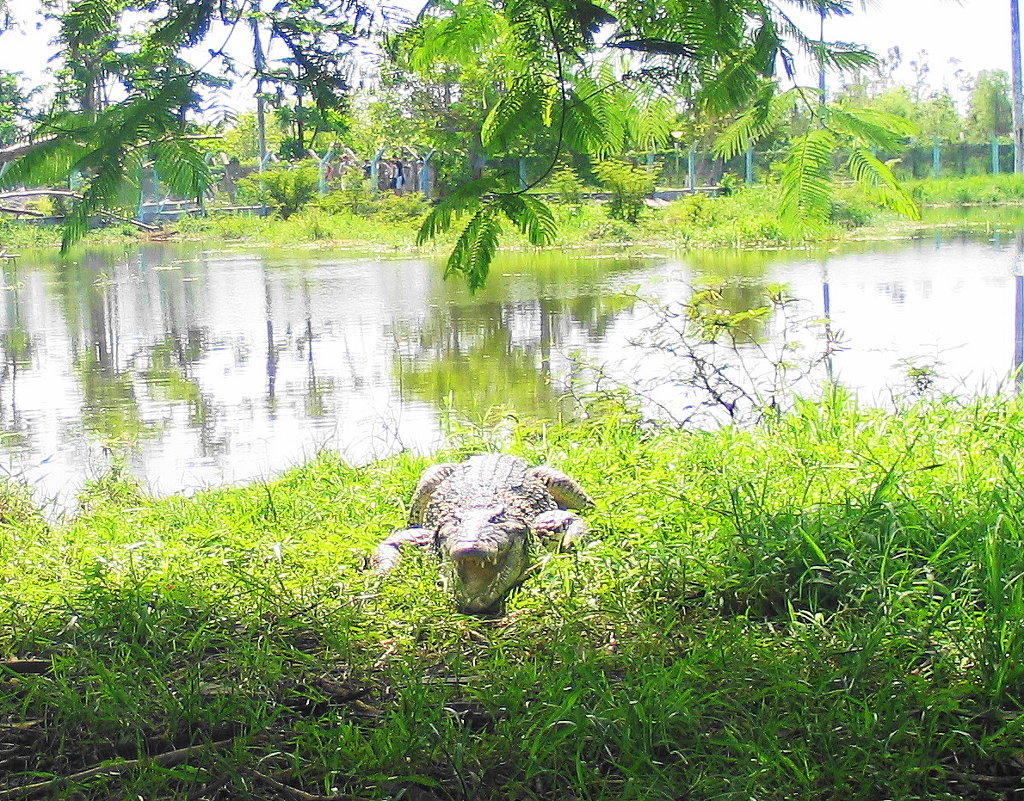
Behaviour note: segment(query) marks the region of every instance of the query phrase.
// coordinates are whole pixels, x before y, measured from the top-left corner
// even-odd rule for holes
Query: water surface
[[[1014,237],[982,231],[969,236],[946,230],[907,242],[862,243],[830,252],[716,252],[633,256],[572,251],[505,255],[482,293],[472,297],[459,283],[442,281],[439,261],[428,259],[364,259],[313,249],[222,251],[164,244],[131,250],[91,250],[63,263],[52,254],[32,253],[3,268],[3,301],[0,305],[0,451],[6,471],[30,480],[40,497],[65,508],[86,479],[100,474],[117,455],[155,492],[166,493],[268,477],[329,447],[360,463],[405,448],[430,449],[442,443],[447,417],[486,423],[504,415],[553,418],[573,412],[564,397],[584,358],[648,382],[674,370],[671,360],[645,355],[629,344],[650,321],[649,307],[633,295],[685,301],[694,285],[726,285],[721,302],[735,312],[762,303],[765,287],[782,282],[802,303],[805,317],[828,316],[844,347],[830,362],[834,376],[870,401],[908,383],[908,366],[928,365],[938,381],[963,392],[988,391],[1005,382],[1014,360],[1018,243]],[[773,321],[762,321],[765,336],[773,336]]]

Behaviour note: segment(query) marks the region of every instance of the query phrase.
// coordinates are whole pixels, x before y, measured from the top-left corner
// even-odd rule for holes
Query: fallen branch
[[[0,661],[0,667],[22,675],[27,674],[40,674],[49,671],[52,666],[51,660],[24,659],[8,660]],[[0,250],[0,258],[9,258],[8,254],[4,250]]]
[[[68,776],[61,776],[32,784],[0,789],[0,799],[26,798],[46,793],[66,784],[83,782],[90,779],[107,776],[115,776],[125,772],[153,765],[164,767],[173,767],[186,761],[193,755],[212,748],[218,748],[231,744],[232,740],[224,740],[215,742],[187,747],[150,757],[124,761],[113,764],[97,766]]]
[[[16,207],[0,206],[0,212],[10,213],[16,215],[26,215],[41,218],[49,215],[33,210]]]
[[[364,801],[358,797],[345,794],[327,795],[314,795],[283,783],[267,775],[251,769],[244,769],[244,773],[285,795],[297,801]]]
[[[66,197],[80,200],[84,197],[79,193],[68,190],[46,189],[33,189],[4,193],[0,193],[0,201],[28,197],[39,197],[43,196]],[[161,230],[159,226],[154,226],[136,219],[105,210],[97,210],[97,214],[122,222],[129,223],[143,230],[154,232]]]

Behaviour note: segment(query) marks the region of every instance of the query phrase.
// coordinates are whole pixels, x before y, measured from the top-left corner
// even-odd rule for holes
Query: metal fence
[[[785,149],[761,150],[751,149],[731,159],[721,159],[709,150],[681,148],[665,151],[627,153],[626,160],[656,173],[656,182],[659,188],[693,189],[719,186],[727,174],[736,183],[755,183],[764,181],[785,156]],[[892,162],[895,174],[901,180],[1003,173],[1013,173],[1013,145],[994,141],[990,143],[940,143],[912,146],[897,153],[875,152],[879,159]],[[520,186],[528,186],[542,176],[549,166],[549,160],[541,157],[500,158],[487,163],[490,168],[498,168],[518,174]],[[575,165],[583,180],[588,183],[597,183],[586,162]],[[835,170],[840,172],[847,157],[842,151],[836,153]]]

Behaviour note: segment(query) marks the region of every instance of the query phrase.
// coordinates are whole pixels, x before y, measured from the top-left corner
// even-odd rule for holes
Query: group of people
[[[381,159],[378,164],[378,188],[382,191],[393,191],[400,195],[406,191],[420,191],[420,177],[424,161],[421,157],[406,158],[396,155],[389,159]]]
[[[359,159],[351,149],[346,147],[340,156],[327,162],[325,166],[325,176],[328,184],[346,180],[355,169],[361,170],[363,180],[372,180],[376,175],[376,190],[381,191],[390,191],[398,194],[425,190],[423,178],[425,159],[408,148],[393,153],[391,157],[379,157],[375,160]]]

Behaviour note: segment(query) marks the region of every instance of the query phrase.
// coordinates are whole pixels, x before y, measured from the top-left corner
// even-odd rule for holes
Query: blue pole
[[[320,195],[325,195],[327,191],[326,170],[328,164],[334,152],[335,143],[332,143],[323,158],[319,160],[319,182],[318,189]]]
[[[432,195],[432,174],[430,161],[436,150],[431,150],[424,159],[420,174],[420,184],[422,193],[426,199],[431,199]]]
[[[371,191],[374,192],[378,191],[379,185],[378,176],[379,178],[379,163],[385,150],[384,148],[381,148],[372,159],[371,164],[370,178],[371,182]]]
[[[752,147],[747,147],[745,155],[745,180],[746,184],[750,185],[754,183],[753,162],[754,151]]]
[[[999,174],[1000,170],[999,149],[999,144],[997,136],[993,132],[991,139],[991,170],[992,174]]]
[[[941,152],[938,139],[936,138],[933,143],[933,151],[932,155],[933,167],[933,177],[936,178],[940,177],[941,173]]]
[[[520,190],[525,191],[528,185],[527,174],[527,169],[526,158],[520,157],[518,160],[518,171],[520,187]]]
[[[688,153],[688,164],[687,187],[689,190],[694,191],[696,187],[695,165],[696,161],[696,151],[692,147]]]

